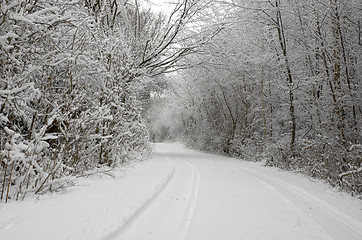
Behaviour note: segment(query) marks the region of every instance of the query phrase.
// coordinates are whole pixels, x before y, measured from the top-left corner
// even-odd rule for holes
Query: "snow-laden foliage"
[[[362,64],[361,2],[344,0],[302,1],[243,1],[217,3],[202,17],[203,21],[223,26],[223,30],[208,44],[204,46],[202,54],[188,58],[190,64],[204,62],[200,67],[181,73],[178,85],[174,84],[175,92],[166,97],[174,108],[167,115],[183,126],[177,128],[191,146],[210,151],[215,151],[252,160],[264,159],[268,165],[277,166],[285,169],[305,172],[313,176],[324,179],[353,193],[358,194],[362,193],[361,125],[361,110],[362,102],[360,85]],[[162,124],[173,130],[169,120]]]
[[[198,1],[192,0],[180,1],[168,18],[162,15],[157,15],[140,6],[140,1],[76,0],[72,1],[52,0],[16,0],[12,1],[1,1],[0,11],[0,172],[1,200],[22,199],[29,193],[40,193],[70,184],[73,178],[95,172],[101,167],[113,168],[131,160],[145,158],[151,150],[148,138],[148,131],[141,117],[141,113],[150,92],[149,86],[153,76],[177,69],[174,65],[196,47],[195,42],[186,43],[179,35],[198,8]]]
[[[1,5],[1,28],[0,32],[1,54],[0,104],[1,158],[1,199],[6,201],[10,199],[23,199],[29,192],[38,193],[57,188],[69,183],[75,177],[86,173],[95,168],[103,166],[114,167],[130,160],[145,157],[150,151],[147,131],[141,120],[140,113],[140,104],[136,98],[138,82],[143,79],[129,73],[132,69],[132,55],[129,42],[121,27],[115,30],[100,24],[92,14],[91,9],[87,9],[81,1],[66,2],[62,1],[24,1],[20,0]]]
[[[182,47],[169,49],[176,44],[177,36],[189,17],[189,12],[196,2],[186,1],[180,3],[168,21],[161,15],[157,16],[140,8],[137,1],[103,1],[16,0],[12,1],[1,1],[0,12],[0,174],[1,200],[22,199],[29,193],[40,193],[70,184],[73,178],[92,172],[99,167],[115,167],[130,160],[145,158],[150,152],[147,130],[141,118],[141,103],[138,94],[147,83],[146,75],[161,74],[186,53]]]

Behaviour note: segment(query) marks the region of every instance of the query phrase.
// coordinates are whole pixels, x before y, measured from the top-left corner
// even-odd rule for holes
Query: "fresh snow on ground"
[[[313,181],[300,175],[271,168],[264,167],[257,163],[252,163],[186,149],[180,144],[156,144],[156,150],[152,159],[144,163],[138,163],[124,170],[115,171],[116,177],[94,176],[79,180],[75,187],[68,188],[64,192],[43,196],[38,199],[30,197],[21,202],[12,202],[8,204],[0,203],[0,240],[34,239],[39,240],[65,239],[136,240],[146,239],[155,240],[243,240],[272,239],[279,240],[303,239],[308,240],[340,239],[357,240],[362,239],[362,201],[340,192],[319,181]]]

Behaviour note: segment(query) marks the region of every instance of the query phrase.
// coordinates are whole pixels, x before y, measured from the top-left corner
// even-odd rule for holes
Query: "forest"
[[[152,142],[167,141],[183,141],[189,147],[252,161],[264,161],[266,165],[302,173],[323,180],[354,195],[360,195],[362,191],[362,92],[360,86],[362,75],[362,1],[356,0],[177,0],[168,14],[154,12],[143,0],[0,0],[0,174],[1,202],[24,199],[27,195],[44,193],[68,186],[77,178],[120,167],[130,162],[145,159],[152,153]]]

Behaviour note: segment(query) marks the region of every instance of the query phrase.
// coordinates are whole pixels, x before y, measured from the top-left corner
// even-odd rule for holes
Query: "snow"
[[[16,87],[10,90],[0,90],[0,95],[8,95],[17,94],[27,89],[27,88],[31,88],[34,87],[34,83],[32,81],[31,83],[23,84],[20,88]]]
[[[76,186],[65,189],[61,192],[28,198],[21,202],[12,202],[0,205],[0,239],[100,239],[104,240],[119,239],[195,240],[246,239],[319,239],[362,239],[362,201],[340,192],[319,181],[311,180],[301,175],[261,166],[262,165],[186,149],[180,144],[156,144],[155,152],[151,160],[143,163],[137,163],[115,171],[113,178],[106,175],[94,175],[77,181]]]

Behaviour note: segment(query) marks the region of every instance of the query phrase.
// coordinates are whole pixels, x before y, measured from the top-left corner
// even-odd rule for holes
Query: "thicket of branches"
[[[208,63],[180,74],[174,88],[154,101],[167,102],[173,107],[174,111],[161,113],[177,127],[167,124],[154,124],[164,132],[177,133],[192,146],[205,150],[218,152],[251,160],[266,159],[267,165],[277,166],[285,169],[306,172],[312,176],[324,179],[355,194],[362,194],[362,149],[361,140],[362,112],[362,98],[360,85],[362,73],[362,3],[357,0],[297,0],[244,1],[217,1],[200,19],[209,23],[223,25],[223,30],[203,49],[203,53],[188,59],[195,64],[201,60]]]
[[[195,9],[197,1],[180,1],[168,19],[162,15],[157,15],[141,7],[139,1],[107,0],[77,0],[73,1],[53,0],[1,0],[0,11],[0,179],[1,200],[22,199],[29,193],[38,193],[59,188],[70,183],[73,178],[94,172],[99,166],[112,168],[130,160],[143,158],[150,153],[150,149],[147,130],[141,118],[141,106],[149,94],[150,77],[166,72],[184,56],[190,53],[195,46],[195,42],[188,44],[183,42],[179,35]],[[144,97],[139,99],[139,93]]]
[[[310,174],[359,195],[362,190],[361,102],[362,50],[362,5],[360,1],[334,0],[205,1],[189,0],[179,1],[169,18],[155,14],[142,8],[139,1],[115,0],[0,0],[0,174],[1,200],[22,199],[29,193],[40,193],[70,184],[73,178],[94,172],[100,167],[115,167],[133,159],[142,158],[150,153],[148,133],[140,113],[147,114],[153,139],[163,140],[179,136],[192,146],[202,149],[254,160],[266,159],[267,164]],[[183,69],[177,74],[171,75],[173,88],[152,92],[155,76]]]

